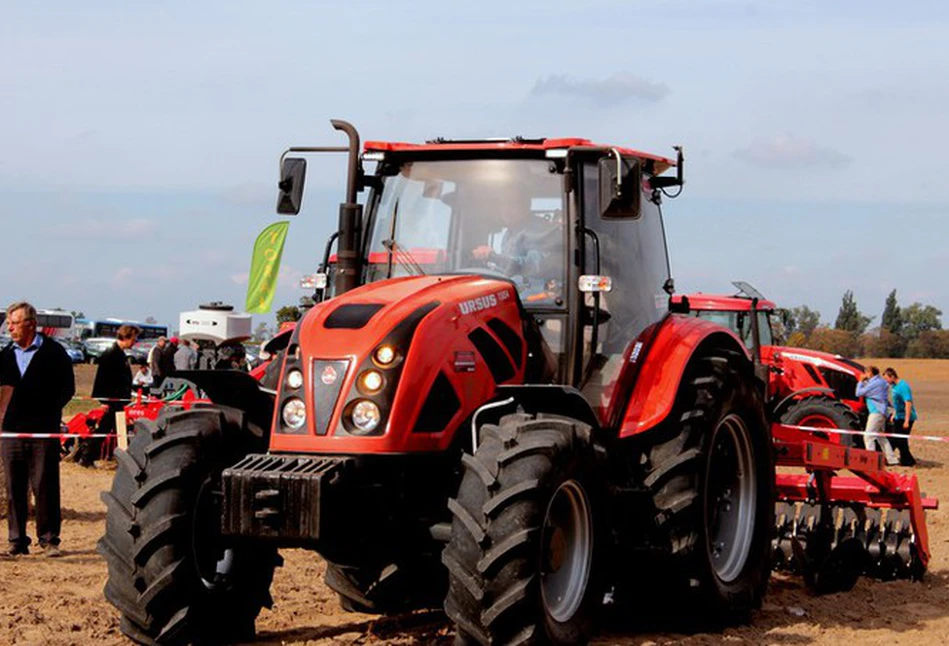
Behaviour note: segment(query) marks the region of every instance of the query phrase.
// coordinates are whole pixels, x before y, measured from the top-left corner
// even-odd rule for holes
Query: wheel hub
[[[551,499],[544,519],[541,563],[545,564],[545,571],[541,571],[541,591],[546,611],[557,621],[562,623],[571,619],[581,606],[589,580],[592,562],[593,534],[592,516],[588,499],[580,483],[574,480],[569,480],[561,484]]]
[[[749,432],[743,420],[736,415],[730,415],[720,422],[713,435],[711,455],[712,459],[707,472],[706,489],[706,512],[707,546],[713,571],[725,583],[737,580],[745,564],[751,547],[755,523],[757,488],[757,476]]]

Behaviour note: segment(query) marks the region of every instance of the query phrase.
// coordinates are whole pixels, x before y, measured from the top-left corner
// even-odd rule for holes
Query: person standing
[[[60,433],[63,409],[75,393],[75,381],[72,363],[63,347],[37,332],[36,309],[28,302],[16,302],[7,309],[7,324],[13,343],[0,353],[0,417],[3,431],[13,433]],[[29,492],[31,488],[35,501],[37,534],[40,547],[48,557],[60,557],[61,508],[60,504],[59,439],[21,438],[5,438],[0,441],[0,453],[4,467],[7,493],[9,556],[28,554],[31,540],[26,531]]]
[[[917,415],[910,386],[905,380],[900,379],[895,369],[888,367],[884,372],[885,378],[891,388],[893,408],[891,419],[896,434],[909,435],[917,418]],[[892,446],[900,452],[899,462],[901,466],[913,466],[917,463],[910,450],[908,438],[893,438]]]
[[[891,466],[898,464],[896,456],[887,438],[880,435],[885,429],[889,388],[887,382],[880,374],[879,369],[875,366],[869,366],[865,371],[863,380],[857,385],[856,396],[865,398],[869,414],[865,430],[865,443],[867,450],[875,450],[874,444],[877,444],[884,454],[887,464]]]
[[[178,337],[173,337],[163,347],[160,354],[159,361],[162,379],[166,379],[173,376],[175,372],[175,363],[174,358],[178,348]]]
[[[161,360],[167,340],[165,336],[160,336],[157,340],[155,345],[149,350],[147,361],[152,377],[155,386],[159,386],[163,378]]]
[[[132,376],[126,351],[134,345],[140,329],[130,325],[121,325],[116,333],[117,341],[100,356],[92,391],[92,397],[100,399],[109,408],[97,427],[95,435],[108,435],[115,432],[115,414],[123,410],[130,398],[132,390]],[[77,462],[82,466],[89,468],[94,467],[94,461],[101,453],[102,437],[89,437],[83,444]]]
[[[174,356],[174,364],[176,372],[181,371],[193,370],[197,363],[197,353],[192,349],[190,341],[186,339],[182,339],[178,348]]]

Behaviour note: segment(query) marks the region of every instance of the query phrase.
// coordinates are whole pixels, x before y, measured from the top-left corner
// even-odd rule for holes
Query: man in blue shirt
[[[7,308],[7,323],[13,343],[0,352],[0,418],[3,432],[18,434],[54,434],[59,432],[63,408],[73,395],[75,388],[72,363],[62,346],[37,333],[36,309],[28,303],[20,301]],[[8,534],[9,547],[4,554],[12,557],[29,553],[30,538],[27,534],[28,499],[31,488],[35,499],[36,527],[40,547],[49,558],[59,556],[61,520],[59,468],[59,440],[52,438],[0,438],[0,453],[5,473]]]
[[[887,382],[880,374],[879,369],[875,366],[869,366],[864,373],[864,379],[857,385],[856,396],[865,398],[869,414],[865,431],[865,445],[868,450],[874,450],[875,442],[883,452],[888,465],[896,466],[899,462],[887,438],[878,435],[884,431],[887,412],[889,387]]]
[[[891,414],[891,419],[894,425],[894,433],[909,435],[916,420],[917,416],[910,387],[906,381],[899,378],[897,372],[889,366],[884,372],[885,378],[891,387],[893,410]],[[909,443],[907,438],[893,438],[892,446],[900,451],[900,466],[913,466],[917,463],[910,451]]]

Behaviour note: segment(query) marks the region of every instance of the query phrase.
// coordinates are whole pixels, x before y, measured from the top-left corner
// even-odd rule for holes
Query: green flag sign
[[[258,236],[254,246],[248,285],[245,310],[249,313],[266,313],[270,311],[275,291],[283,247],[290,222],[283,221],[272,224],[265,228]]]

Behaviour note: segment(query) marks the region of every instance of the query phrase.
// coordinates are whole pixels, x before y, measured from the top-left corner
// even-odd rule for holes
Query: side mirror
[[[640,216],[640,211],[642,191],[642,173],[639,160],[635,159],[623,158],[614,150],[613,155],[600,159],[598,164],[600,209],[602,217],[608,219],[634,219]]]
[[[277,206],[278,214],[294,215],[298,214],[301,208],[306,170],[306,160],[302,158],[285,158],[281,165],[281,177],[278,185],[279,191]]]

